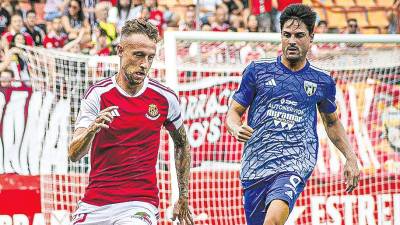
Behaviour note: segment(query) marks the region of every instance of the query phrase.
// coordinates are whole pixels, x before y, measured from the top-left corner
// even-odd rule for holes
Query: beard
[[[285,55],[287,60],[291,63],[296,63],[302,60],[304,57],[303,51],[301,51],[299,47],[294,47],[288,46],[285,50]]]
[[[133,70],[128,68],[123,68],[125,78],[129,85],[131,86],[135,86],[141,84],[144,80],[146,76],[146,73],[141,71],[139,72]]]

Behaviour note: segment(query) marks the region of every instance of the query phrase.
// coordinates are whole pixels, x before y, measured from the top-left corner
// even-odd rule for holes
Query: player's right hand
[[[95,120],[89,127],[90,132],[94,132],[95,133],[99,132],[102,128],[108,129],[110,124],[114,118],[114,117],[111,113],[112,110],[118,109],[118,106],[110,106],[100,111],[98,115]]]
[[[254,131],[251,127],[246,124],[242,124],[241,126],[236,129],[235,130],[233,134],[234,137],[240,142],[244,142],[248,141],[251,137]]]

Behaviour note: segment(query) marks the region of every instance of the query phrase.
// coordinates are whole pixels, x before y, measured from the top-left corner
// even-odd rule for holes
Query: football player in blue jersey
[[[348,193],[352,192],[358,184],[360,172],[357,163],[357,157],[353,151],[348,138],[336,112],[335,95],[335,83],[329,73],[310,64],[306,57],[313,40],[316,15],[310,7],[302,4],[294,4],[285,9],[280,18],[282,50],[282,55],[274,59],[261,60],[250,63],[244,71],[242,81],[239,88],[234,95],[226,119],[228,130],[238,141],[245,142],[240,175],[244,192],[244,206],[248,225],[283,225],[286,221],[316,164],[318,151],[318,138],[316,128],[318,109],[330,139],[346,158],[344,170]],[[249,107],[247,123],[242,123],[242,117],[246,111]]]

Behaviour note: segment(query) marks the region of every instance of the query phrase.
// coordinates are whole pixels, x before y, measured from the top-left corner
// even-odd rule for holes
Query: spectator
[[[88,21],[85,17],[83,11],[83,5],[81,0],[71,0],[68,5],[68,9],[61,19],[62,25],[70,40],[75,39],[78,35],[80,30],[83,29],[89,34],[90,30],[90,26]],[[90,39],[90,34],[89,36],[89,41]]]
[[[135,19],[139,17],[141,13],[141,4],[137,3],[141,3],[136,0],[133,4],[132,0],[119,0],[116,7],[111,8],[109,12],[108,22],[114,23],[116,25],[118,33],[120,33],[121,29],[127,19],[128,20]]]
[[[0,71],[3,71],[11,68],[10,65],[12,62],[12,61],[16,59],[16,55],[22,54],[22,52],[20,48],[19,48],[13,47],[15,48],[11,48],[7,51],[6,52],[4,56],[0,62]]]
[[[6,11],[10,14],[8,15],[13,15],[14,13],[14,8],[11,2],[11,0],[2,0],[1,3],[0,2],[2,8],[6,10],[8,10]]]
[[[331,42],[329,43],[313,43],[313,44],[310,50],[310,54],[314,57],[318,57],[318,55],[323,54],[327,54],[337,50],[337,49],[341,46],[336,43]],[[327,21],[323,20],[320,20],[315,28],[315,33],[328,33],[328,26]]]
[[[360,30],[358,26],[357,20],[353,18],[351,18],[347,20],[347,27],[345,29],[344,33],[349,34],[359,34],[360,32]]]
[[[194,10],[188,10],[190,9],[186,10],[184,18],[179,22],[179,31],[192,31],[196,30],[196,14]]]
[[[46,48],[61,48],[67,43],[68,39],[68,35],[63,32],[63,28],[61,23],[61,19],[59,17],[55,17],[57,18],[54,18],[50,25],[48,34],[45,37],[43,42],[43,46]]]
[[[13,79],[13,71],[12,71],[8,69],[1,71],[0,74],[0,88],[7,88],[11,87],[11,83]]]
[[[230,29],[228,30],[235,32],[241,32],[246,31],[244,25],[244,23],[241,16],[232,14],[230,17]]]
[[[361,33],[359,28],[358,25],[357,20],[353,18],[351,18],[347,20],[347,27],[345,29],[344,33],[347,34],[359,34]],[[357,48],[362,47],[362,43],[351,43],[349,42],[345,44],[346,47],[353,48]]]
[[[169,19],[167,24],[168,28],[168,29],[173,30],[178,30],[180,18],[179,14],[173,13],[172,13],[170,18]]]
[[[100,28],[98,30],[97,28],[95,32],[96,34],[96,45],[90,50],[89,54],[94,55],[103,56],[107,56],[111,55],[111,53],[109,45],[107,43],[107,39],[108,37],[107,32]]]
[[[202,24],[201,29],[201,31],[212,31],[212,28],[210,24],[206,23],[204,24]]]
[[[214,23],[211,24],[212,28],[212,31],[221,32],[229,31],[228,30],[230,26],[227,22],[226,23],[228,17],[226,9],[224,7],[218,6],[215,13],[215,19]]]
[[[264,32],[270,32],[272,31],[274,15],[275,11],[273,11],[277,6],[277,0],[271,0],[265,1],[265,2],[264,6],[260,5],[259,1],[252,0],[254,1],[251,2],[253,2],[251,10],[251,14],[257,15],[258,24],[259,28],[259,31]],[[244,18],[246,22],[246,27],[248,26],[247,23],[248,16],[251,15],[246,13],[247,14],[243,14]]]
[[[20,16],[24,18],[26,14],[23,6],[21,5],[22,1],[20,0],[12,0],[10,1],[11,5],[11,13],[10,13],[11,15],[15,14],[19,14]]]
[[[263,49],[258,46],[257,47],[257,43],[252,43],[250,42],[240,49],[240,59],[243,64],[247,64],[251,62],[252,61],[262,58],[264,58],[266,57],[266,53]]]
[[[20,5],[20,1],[16,0],[1,0],[0,2],[1,8],[6,9],[9,15],[19,14],[20,16],[24,16],[23,10],[22,10]]]
[[[108,15],[109,9],[109,5],[105,2],[101,2],[96,5],[95,11],[96,17],[96,23],[98,27],[102,30],[106,32],[107,38],[107,44],[110,45],[117,37],[117,33],[115,25],[113,23],[107,22]]]
[[[228,10],[228,14],[231,15],[240,15],[244,8],[243,3],[239,0],[223,0],[222,3],[223,4],[225,5]]]
[[[21,45],[25,45],[26,43],[25,37],[23,33],[19,32],[17,32],[12,38],[10,45],[10,49],[7,52],[6,60],[8,64],[4,65],[6,67],[4,68],[9,68],[13,70],[15,75],[15,79],[20,80],[20,79],[25,81],[29,80],[29,76],[26,62],[22,59],[23,50],[18,47]]]
[[[1,3],[0,8],[0,35],[2,35],[7,29],[7,28],[10,24],[11,17],[9,12],[8,11],[4,6],[3,8],[3,3]]]
[[[81,48],[80,46],[85,35],[85,31],[83,30],[82,29],[79,33],[77,38],[69,42],[63,46],[62,50],[67,52],[74,53],[76,54],[81,53]]]
[[[154,25],[156,26],[159,32],[159,34],[162,38],[164,29],[166,29],[166,23],[164,19],[164,16],[163,11],[158,8],[158,4],[156,0],[146,0],[146,5],[149,12],[149,16],[148,20]]]
[[[315,33],[328,33],[328,28],[327,21],[323,20],[320,20],[317,25],[315,29]]]
[[[99,2],[96,0],[82,0],[83,2],[83,11],[90,26],[91,27],[95,27],[96,25],[96,14],[95,16],[96,7],[97,3],[106,4],[108,8],[109,7],[111,6],[111,3],[105,1],[101,2]]]
[[[22,28],[22,32],[27,33],[32,37],[34,42],[36,46],[42,46],[43,44],[43,40],[45,36],[45,35],[44,31],[41,28],[36,25],[36,14],[34,10],[29,10],[26,16],[25,27]]]
[[[276,12],[272,22],[274,27],[273,31],[275,32],[279,32],[280,34],[280,16],[282,11],[288,6],[292,4],[297,4],[302,3],[302,0],[277,0],[277,12]]]
[[[258,23],[257,17],[254,15],[249,15],[247,19],[247,29],[248,27],[247,31],[250,32],[259,32],[260,30]]]
[[[206,23],[210,21],[208,21],[208,16],[212,15],[216,10],[218,5],[222,4],[222,0],[200,0],[199,2],[199,6],[197,6],[201,8],[199,9],[200,13],[200,17],[202,21],[202,23]]]
[[[56,18],[61,17],[63,12],[64,12],[65,6],[67,2],[67,0],[46,0],[45,7],[44,11],[45,11],[44,19],[47,21],[51,21]]]
[[[11,16],[11,22],[8,29],[8,32],[4,33],[2,36],[2,38],[6,39],[6,42],[2,42],[8,46],[4,46],[6,50],[8,49],[13,39],[16,34],[21,32],[23,27],[23,23],[21,15],[17,14],[15,14]],[[34,43],[32,37],[27,33],[23,33],[24,39],[25,39],[24,43],[28,45],[33,46]]]

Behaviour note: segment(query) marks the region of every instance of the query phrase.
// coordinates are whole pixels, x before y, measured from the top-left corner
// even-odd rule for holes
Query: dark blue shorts
[[[244,206],[247,223],[249,225],[262,225],[264,221],[269,204],[274,200],[284,200],[288,205],[291,213],[297,199],[305,187],[305,182],[296,172],[282,172],[263,178],[255,180],[243,181],[242,185],[244,189]]]

